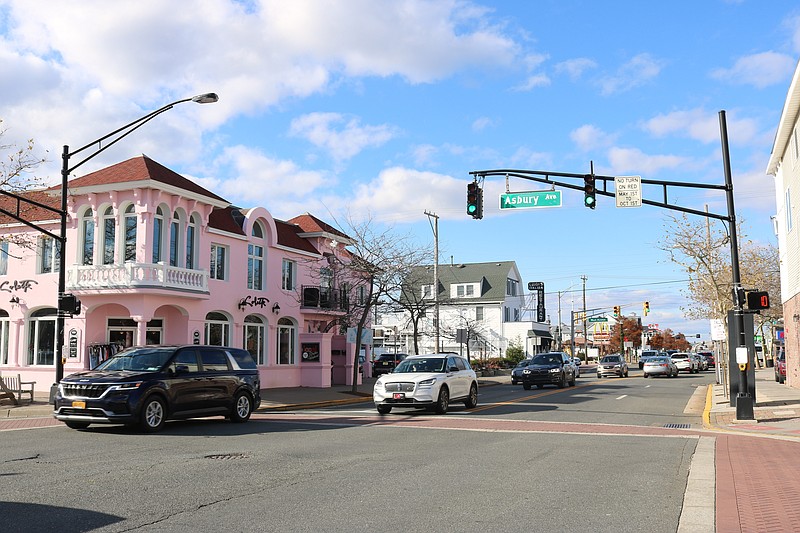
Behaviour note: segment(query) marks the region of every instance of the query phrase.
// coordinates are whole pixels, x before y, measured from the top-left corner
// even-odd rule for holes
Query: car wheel
[[[598,373],[597,376],[598,379],[601,379],[602,378],[602,374]]]
[[[576,384],[576,380],[574,375],[573,374],[573,379],[568,383],[570,387],[574,387]]]
[[[466,408],[471,409],[476,407],[478,403],[478,389],[477,384],[473,383],[470,388],[469,394],[467,398],[464,402]]]
[[[624,375],[625,378],[627,378],[629,374],[628,370],[625,370]]]
[[[524,382],[523,386],[524,390],[529,390],[531,389],[531,385],[529,384],[525,384]]]
[[[85,422],[65,421],[66,426],[72,429],[80,430],[81,429],[85,429],[89,427],[90,423]]]
[[[446,414],[449,406],[449,392],[446,387],[442,387],[439,394],[437,402],[435,406],[435,413],[441,415]]]
[[[783,384],[785,381],[785,376],[781,376],[779,382],[781,384]]]
[[[562,389],[566,387],[567,385],[566,373],[562,373],[561,378],[558,384],[558,388]]]
[[[543,389],[544,385],[542,384],[537,384],[537,388],[539,389]]]
[[[776,372],[775,377],[775,382],[780,382],[780,379],[778,374]]]
[[[157,432],[162,428],[166,420],[166,409],[165,402],[158,396],[152,396],[147,398],[142,408],[140,422],[140,427],[147,432]]]
[[[650,377],[649,376],[649,374],[645,372],[644,374],[643,372],[643,377],[646,378]]]
[[[391,406],[381,405],[377,405],[376,408],[379,414],[388,414],[391,412],[392,408]]]
[[[250,417],[252,413],[252,402],[249,395],[245,392],[241,391],[235,396],[234,405],[230,417],[231,422],[242,423],[247,421]]]

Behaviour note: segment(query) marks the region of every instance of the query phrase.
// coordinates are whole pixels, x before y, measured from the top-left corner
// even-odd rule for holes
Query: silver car
[[[646,378],[653,376],[661,375],[669,377],[676,377],[678,374],[678,368],[670,357],[662,356],[658,356],[654,357],[650,357],[644,362],[643,371],[643,377]]]
[[[690,353],[678,352],[671,355],[671,359],[678,369],[680,371],[685,371],[689,373],[698,373],[699,369],[696,361]]]

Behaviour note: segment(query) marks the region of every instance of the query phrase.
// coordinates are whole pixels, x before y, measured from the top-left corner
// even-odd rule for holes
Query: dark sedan
[[[532,359],[524,359],[517,364],[512,370],[511,377],[511,384],[516,385],[522,382],[522,373],[524,369],[528,366]]]
[[[576,370],[569,357],[566,353],[560,352],[550,352],[536,355],[531,360],[528,366],[522,370],[522,382],[524,390],[530,390],[532,385],[536,385],[540,389],[545,385],[552,384],[562,388],[575,385],[576,377]]]

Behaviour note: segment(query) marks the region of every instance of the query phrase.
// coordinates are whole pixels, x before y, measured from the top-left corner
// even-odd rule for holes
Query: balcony
[[[302,286],[301,289],[302,298],[301,303],[301,309],[309,309],[345,312],[349,310],[349,302],[348,295],[341,290],[317,286]]]
[[[148,288],[169,289],[207,293],[209,274],[204,270],[193,270],[171,266],[161,263],[155,264],[130,262],[123,265],[77,265],[67,268],[66,290],[91,290]]]

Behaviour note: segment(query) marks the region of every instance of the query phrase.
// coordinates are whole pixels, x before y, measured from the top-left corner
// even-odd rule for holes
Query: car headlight
[[[530,374],[532,370],[526,369],[521,372],[524,374]]]
[[[384,384],[383,383],[381,380],[381,378],[380,378],[375,382],[374,387],[377,389],[383,389]]]
[[[561,369],[559,368],[551,368],[549,371],[552,373],[556,373],[561,371]]]
[[[429,388],[433,386],[435,384],[436,380],[435,378],[431,378],[419,382],[418,385],[421,388]]]
[[[127,391],[134,390],[138,388],[142,385],[142,382],[132,382],[128,383],[117,384],[110,387],[109,386],[109,390],[118,391]]]
[[[615,363],[614,368],[621,368],[621,364],[616,364]]]

